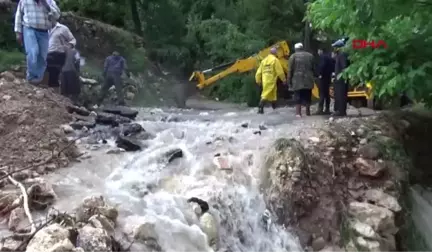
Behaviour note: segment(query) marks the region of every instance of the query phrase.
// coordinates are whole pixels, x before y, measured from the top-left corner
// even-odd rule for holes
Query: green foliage
[[[418,101],[424,101],[427,105],[432,106],[432,63],[430,59],[432,55],[432,50],[429,46],[432,40],[432,28],[429,14],[432,9],[432,5],[418,0],[401,0],[381,1],[369,0],[357,1],[324,0],[316,1],[310,5],[308,15],[316,29],[329,30],[343,36],[347,36],[353,39],[360,39],[370,41],[384,40],[389,48],[353,50],[349,41],[346,50],[349,54],[352,62],[351,66],[343,74],[355,81],[373,81],[376,95],[381,96],[392,96],[405,92],[411,97]]]
[[[62,11],[72,11],[81,16],[92,18],[136,33],[143,36],[145,51],[137,48],[128,36],[120,36],[117,32],[107,39],[115,42],[119,49],[128,59],[130,70],[141,71],[148,65],[147,58],[162,64],[174,73],[189,77],[192,71],[205,69],[240,58],[248,57],[265,47],[279,40],[287,40],[291,42],[299,42],[302,38],[304,25],[303,20],[306,9],[303,0],[246,0],[224,1],[201,0],[70,0],[63,0],[58,2]],[[253,78],[245,74],[235,75],[216,83],[208,91],[211,95],[220,99],[255,104],[257,99],[256,86]],[[14,43],[13,32],[11,38],[0,36],[0,45],[3,49],[5,43]],[[5,33],[0,25],[0,35]],[[11,26],[3,29],[11,30]]]
[[[121,27],[125,26],[125,17],[128,12],[128,7],[124,0],[123,1],[115,0],[64,0],[59,2],[59,7],[63,10],[73,11],[79,15],[92,18],[106,23]]]
[[[25,56],[23,53],[16,50],[7,51],[5,50],[0,50],[0,72],[4,71],[11,67],[11,66],[18,65],[22,65],[22,64],[25,60]]]
[[[0,11],[0,20],[6,20],[1,22],[0,23],[0,49],[6,50],[7,49],[18,49],[18,45],[15,39],[15,34],[13,28],[13,17],[14,16],[9,13],[1,13]]]

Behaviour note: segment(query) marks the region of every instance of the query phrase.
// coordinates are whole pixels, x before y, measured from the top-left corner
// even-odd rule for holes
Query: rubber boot
[[[296,117],[301,117],[301,105],[296,105]]]
[[[264,102],[261,100],[258,106],[258,112],[256,113],[260,114],[264,114]]]
[[[310,110],[310,105],[307,105],[306,108],[306,116],[310,116],[311,115]]]
[[[276,102],[272,102],[271,105],[273,110],[274,110],[278,107],[277,106]]]

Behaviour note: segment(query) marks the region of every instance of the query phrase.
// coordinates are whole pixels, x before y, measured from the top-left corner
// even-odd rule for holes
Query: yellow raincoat
[[[267,101],[277,101],[277,78],[280,78],[284,82],[286,82],[286,77],[282,65],[277,57],[272,54],[263,59],[256,73],[255,78],[257,84],[260,85],[262,84],[262,88],[261,99]]]

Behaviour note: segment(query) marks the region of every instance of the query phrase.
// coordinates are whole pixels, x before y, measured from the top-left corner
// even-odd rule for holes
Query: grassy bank
[[[15,65],[20,65],[24,63],[25,59],[25,54],[19,51],[15,50],[1,50],[0,48],[0,71],[4,71]]]

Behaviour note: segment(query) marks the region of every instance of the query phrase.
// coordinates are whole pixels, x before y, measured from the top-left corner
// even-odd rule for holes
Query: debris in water
[[[213,162],[219,169],[224,170],[232,170],[232,167],[230,163],[230,157],[228,156],[221,156],[221,155],[219,152],[217,155],[216,153],[214,160],[213,158]]]
[[[271,218],[271,214],[269,210],[267,209],[266,209],[263,214],[262,216],[262,220],[264,227],[267,230],[265,231],[269,231],[271,227],[272,222]]]
[[[183,153],[184,152],[180,149],[174,149],[169,151],[164,155],[167,157],[168,161],[168,163],[170,163],[176,159],[181,158],[184,156]]]

